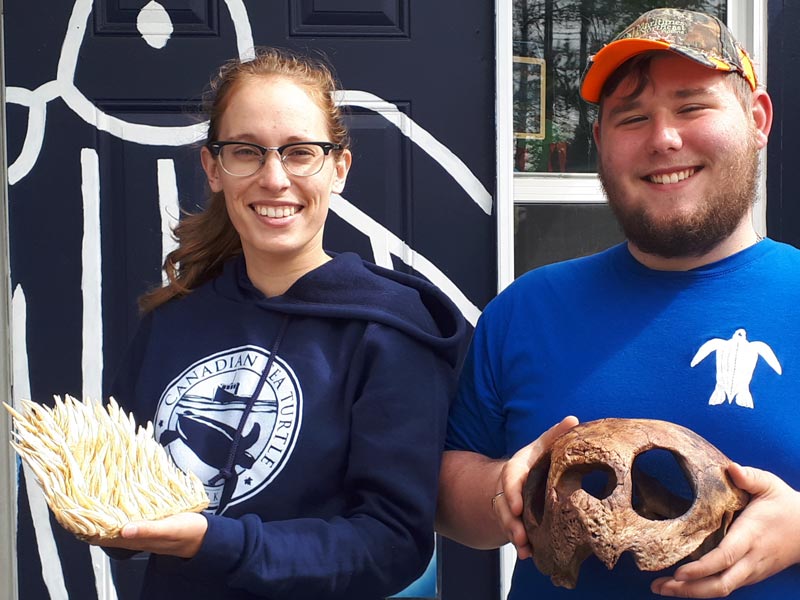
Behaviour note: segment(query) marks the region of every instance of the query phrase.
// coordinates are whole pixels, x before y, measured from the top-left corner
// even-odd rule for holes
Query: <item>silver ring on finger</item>
[[[493,496],[491,500],[492,504],[492,509],[495,510],[496,504],[498,498],[504,495],[504,491],[499,491]]]

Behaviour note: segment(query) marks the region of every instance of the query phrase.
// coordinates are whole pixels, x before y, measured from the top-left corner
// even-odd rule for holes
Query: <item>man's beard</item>
[[[690,214],[663,218],[654,218],[648,211],[650,205],[646,203],[635,207],[627,206],[617,179],[605,171],[601,159],[599,163],[599,176],[610,206],[628,240],[644,253],[669,258],[702,256],[712,250],[734,232],[755,201],[759,165],[758,150],[752,139],[742,151],[734,154],[729,159],[725,177],[721,178],[720,185],[705,198],[705,202]]]

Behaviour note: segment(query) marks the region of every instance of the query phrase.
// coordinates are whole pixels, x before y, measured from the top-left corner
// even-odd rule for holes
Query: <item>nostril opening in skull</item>
[[[632,506],[639,515],[651,520],[664,520],[677,518],[686,513],[694,502],[696,494],[688,474],[684,466],[682,457],[669,450],[661,448],[654,448],[636,455],[632,467]]]
[[[572,466],[565,471],[558,487],[561,492],[568,496],[577,489],[581,489],[600,500],[607,498],[617,485],[617,479],[614,470],[607,465],[599,463],[589,463]]]

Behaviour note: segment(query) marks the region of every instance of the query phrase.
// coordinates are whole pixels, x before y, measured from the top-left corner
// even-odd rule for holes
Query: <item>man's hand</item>
[[[679,567],[672,576],[656,579],[651,585],[652,591],[660,595],[690,598],[717,598],[726,597],[738,588],[759,582],[800,561],[800,494],[772,473],[754,468],[732,464],[728,470],[734,484],[751,494],[751,500],[731,526],[727,534],[716,548],[697,560]]]
[[[501,528],[507,538],[516,548],[519,559],[530,558],[532,554],[525,529],[521,518],[523,509],[522,490],[530,470],[542,454],[548,451],[555,439],[568,431],[580,422],[573,416],[569,416],[545,432],[532,443],[522,448],[507,461],[501,470],[497,485],[497,492],[492,501],[492,508]]]

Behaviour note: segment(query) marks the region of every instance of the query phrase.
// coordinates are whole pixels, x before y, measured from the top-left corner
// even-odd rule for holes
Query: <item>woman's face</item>
[[[332,152],[327,156],[319,173],[305,177],[292,176],[283,169],[278,152],[268,151],[264,166],[251,176],[238,177],[228,174],[207,148],[202,148],[201,159],[211,190],[224,193],[228,214],[241,239],[242,247],[248,263],[301,260],[315,262],[326,259],[321,242],[331,193],[340,193],[343,189],[351,160],[350,151]],[[332,141],[323,112],[302,87],[281,76],[250,77],[239,83],[232,91],[220,120],[218,141],[238,141],[255,143],[267,147],[277,147],[291,142],[314,141]]]

